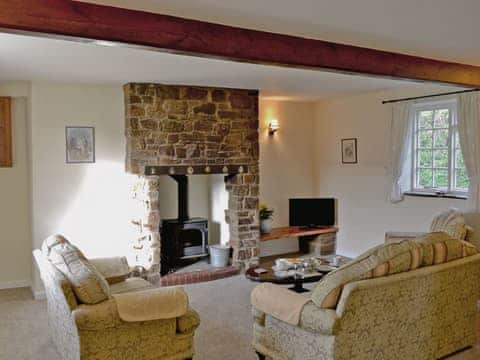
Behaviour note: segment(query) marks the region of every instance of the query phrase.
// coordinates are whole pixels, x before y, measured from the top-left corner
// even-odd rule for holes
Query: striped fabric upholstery
[[[319,307],[332,309],[336,307],[341,295],[343,287],[348,283],[360,280],[390,275],[417,269],[421,267],[435,265],[477,254],[478,250],[475,246],[465,241],[454,238],[444,232],[435,232],[413,239],[408,239],[398,242],[382,244],[372,249],[324,277],[314,290],[311,297],[313,302]]]

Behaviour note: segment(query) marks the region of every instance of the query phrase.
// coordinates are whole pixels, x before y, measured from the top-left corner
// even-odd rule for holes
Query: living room
[[[342,352],[322,355],[317,343],[294,355],[280,349],[290,344],[278,333],[280,346],[270,333],[263,344],[256,338],[264,320],[279,314],[262,310],[251,317],[251,294],[258,282],[245,274],[249,269],[268,270],[276,258],[353,259],[385,242],[386,234],[393,231],[428,232],[436,215],[454,207],[470,232],[476,229],[468,214],[476,209],[468,179],[476,182],[471,159],[477,157],[459,147],[472,141],[457,120],[467,111],[464,98],[477,96],[475,60],[413,50],[384,49],[428,57],[469,64],[457,72],[424,74],[420,63],[419,70],[372,76],[358,69],[327,71],[302,66],[288,67],[273,61],[200,57],[202,50],[161,52],[127,41],[109,41],[85,34],[63,33],[26,26],[22,5],[0,4],[0,9],[11,9],[11,20],[0,15],[1,27],[11,29],[0,34],[0,92],[3,122],[8,117],[11,131],[0,131],[2,150],[0,220],[0,334],[0,358],[49,359],[103,358],[121,348],[123,358],[194,359],[255,359],[257,355],[269,358],[347,358]],[[157,339],[138,330],[151,343],[138,353],[136,344],[108,344],[108,351],[78,349],[84,343],[62,337],[51,318],[54,310],[49,298],[53,293],[32,256],[33,250],[71,246],[54,234],[61,234],[89,258],[116,258],[131,276],[143,277],[158,290],[165,290],[163,305],[170,297],[193,308],[176,316],[183,345],[163,334]],[[262,242],[277,229],[298,225],[291,222],[291,199],[335,199],[334,223],[301,224],[335,226],[333,250],[325,254],[299,254],[301,243],[313,237],[322,243],[321,229],[307,229],[309,237],[292,232]],[[183,251],[200,251],[184,264],[166,267],[165,219],[189,220],[203,218],[209,233],[201,250],[192,247]],[[451,359],[474,358],[479,355],[478,337],[471,340],[470,330],[479,327],[470,310],[463,318],[469,330],[465,330],[465,342],[429,351],[444,355],[468,348]],[[292,304],[301,303],[302,315],[312,310],[295,292],[283,293],[288,286],[261,287],[253,293],[267,304],[273,295],[291,297]],[[76,301],[73,312],[97,306],[132,305],[132,300],[115,294],[99,304],[85,305],[74,289]],[[228,249],[228,265],[212,267],[208,245]],[[259,207],[264,204],[273,211],[272,230],[260,232]],[[177,12],[184,9],[165,2],[163,12],[154,7],[138,9],[190,18]],[[102,336],[102,331],[77,328],[86,343]],[[455,261],[466,262],[465,279],[478,270],[465,258],[434,266],[452,267]],[[399,136],[394,124],[404,120],[417,132]],[[322,280],[305,283],[308,298]],[[285,329],[289,321],[272,320],[272,329]],[[59,0],[54,2],[67,13],[71,3]],[[71,326],[93,326],[78,317]],[[389,278],[416,271],[428,272],[427,268],[399,273],[382,277]],[[181,182],[187,179],[186,196],[180,196]],[[150,355],[153,344],[160,344],[159,355]],[[415,111],[416,116],[403,114],[406,105]],[[166,355],[185,345],[182,355]],[[162,314],[154,320],[140,320],[151,324],[163,321]],[[319,342],[335,337],[323,331]],[[350,358],[372,358],[365,351]],[[75,3],[84,11],[92,11],[86,3]],[[473,251],[462,242],[463,256]],[[397,358],[386,348],[383,358]],[[164,341],[180,344],[169,350]],[[149,288],[155,301],[162,297]],[[424,144],[420,134],[431,134]],[[439,147],[443,133],[449,139]],[[33,9],[45,15],[40,4]],[[478,294],[472,289],[468,302]],[[433,158],[420,158],[428,151]],[[377,48],[361,42],[355,45]],[[95,266],[102,273],[102,263]]]

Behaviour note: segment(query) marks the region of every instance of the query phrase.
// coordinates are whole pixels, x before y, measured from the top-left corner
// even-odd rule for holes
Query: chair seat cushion
[[[86,258],[81,251],[69,242],[62,235],[55,235],[46,239],[42,246],[42,250],[49,261],[68,279],[79,302],[85,304],[95,304],[109,299],[110,295],[109,285],[105,279],[99,272]]]
[[[89,259],[90,263],[94,265],[97,270],[102,274],[110,285],[121,282],[126,280],[130,274],[130,268],[127,261],[126,257],[111,257],[107,258],[97,258]]]
[[[137,277],[131,277],[133,278],[128,278],[124,281],[110,285],[110,291],[112,295],[117,294],[124,293],[128,292],[141,291],[153,288],[151,283],[141,278]]]

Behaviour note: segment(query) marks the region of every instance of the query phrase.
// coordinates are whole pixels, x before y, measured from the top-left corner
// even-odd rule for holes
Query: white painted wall
[[[209,201],[210,207],[209,220],[209,244],[227,244],[229,241],[229,227],[225,220],[225,211],[228,207],[228,194],[225,183],[224,175],[218,174],[209,175]]]
[[[422,90],[394,91],[379,92],[322,101],[316,105],[316,117],[314,125],[314,146],[315,156],[314,167],[316,196],[332,196],[338,199],[338,222],[340,229],[337,248],[339,253],[349,256],[355,256],[371,247],[382,243],[386,230],[426,231],[434,214],[450,206],[461,208],[466,204],[463,200],[409,197],[399,204],[392,204],[386,200],[386,188],[387,190],[385,143],[387,128],[391,115],[391,107],[380,102],[386,99],[449,91],[445,87],[437,88],[428,87]],[[340,142],[341,138],[358,138],[358,164],[341,164]]]
[[[56,233],[62,233],[85,252],[89,257],[123,255],[127,254],[129,240],[133,238],[133,229],[130,225],[129,189],[131,177],[126,174],[124,168],[125,149],[123,92],[120,86],[104,86],[32,83],[32,149],[33,245],[38,248],[46,236]],[[95,126],[96,148],[96,162],[92,164],[65,164],[65,126]],[[40,289],[38,276],[35,280],[35,290]]]
[[[11,83],[7,84],[0,84],[0,96],[12,96],[13,168],[0,168],[0,289],[4,288],[29,286],[31,281],[31,263],[30,218],[30,199],[28,165],[28,148],[27,144],[28,130],[28,107],[29,85],[25,83]]]
[[[314,142],[313,128],[315,113],[315,104],[308,102],[261,100],[259,112],[260,124],[260,202],[265,203],[275,209],[273,226],[289,226],[289,219],[288,200],[293,197],[312,196],[314,192],[314,180],[313,165],[314,155],[312,150]],[[265,256],[283,253],[294,252],[298,250],[298,241],[294,238],[266,242],[261,244],[261,256]],[[278,119],[280,128],[273,136],[268,136],[268,124],[272,118]]]
[[[0,210],[7,221],[1,223],[2,235],[0,242],[0,283],[29,280],[32,247],[39,247],[45,237],[53,233],[63,233],[82,248],[88,256],[107,256],[128,254],[128,244],[133,235],[130,225],[128,191],[131,179],[124,171],[125,152],[123,94],[121,87],[66,84],[35,83],[1,86],[0,94],[16,96],[14,116],[14,130],[16,167],[0,170],[0,180],[9,191],[1,196]],[[326,100],[318,104],[267,100],[260,100],[260,199],[275,209],[274,226],[288,226],[288,199],[297,196],[333,196],[339,199],[339,253],[355,255],[383,241],[384,230],[426,230],[433,213],[452,205],[462,208],[464,201],[439,199],[409,198],[401,204],[393,205],[385,200],[385,180],[384,155],[386,126],[390,115],[389,107],[379,104],[382,99],[400,96],[412,96],[420,91],[383,92]],[[227,200],[222,177],[194,176],[191,183],[190,215],[210,217],[211,221],[223,221]],[[67,125],[96,126],[96,164],[65,164],[65,129]],[[359,141],[359,165],[340,165],[340,138],[357,137]],[[262,256],[298,250],[296,238],[262,243],[261,250]],[[162,187],[166,192],[161,195],[162,217],[176,216],[176,191],[171,191],[175,183]],[[272,138],[267,135],[268,121],[273,118],[279,119],[280,129]],[[212,240],[228,238],[222,228],[215,236],[212,230]],[[216,195],[211,186],[218,186],[224,192]],[[40,289],[38,276],[35,280],[35,289]],[[11,243],[12,235],[20,240]],[[29,190],[28,174],[32,179]],[[425,94],[435,89],[424,89]],[[31,211],[31,226],[28,220]],[[29,175],[29,153],[31,162]]]

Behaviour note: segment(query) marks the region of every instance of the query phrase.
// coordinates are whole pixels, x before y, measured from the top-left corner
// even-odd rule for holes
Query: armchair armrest
[[[134,323],[125,322],[120,318],[115,300],[113,298],[106,301],[93,305],[81,305],[72,311],[72,317],[75,324],[80,331],[102,331]],[[177,333],[184,334],[193,332],[200,325],[200,318],[196,311],[192,309],[188,309],[184,315],[176,318],[176,323]],[[168,327],[172,319],[165,319],[163,320],[153,320],[159,323],[164,322]]]
[[[309,331],[318,333],[326,335],[336,335],[337,329],[339,323],[337,315],[335,310],[331,309],[324,309],[320,308],[312,302],[308,302],[304,307],[301,314],[300,322],[299,326],[304,329]]]
[[[411,239],[427,234],[426,232],[404,232],[394,231],[390,231],[385,233],[385,242],[395,242],[400,241],[404,239]]]
[[[72,311],[72,315],[74,322],[79,330],[95,331],[99,330],[103,330],[115,327],[122,322],[119,317],[116,304],[114,299],[110,299],[94,305],[85,305],[87,304],[80,305]]]
[[[318,308],[309,298],[277,285],[265,283],[257,286],[252,292],[251,297],[253,307],[253,314],[256,324],[263,327],[265,323],[265,314],[272,316],[293,326],[297,326],[309,331],[330,335],[334,334],[338,320],[335,310]]]
[[[160,288],[155,288],[138,291],[113,294],[117,307],[119,316],[124,322],[134,322],[169,319],[175,319],[186,314],[188,310],[188,296],[182,287],[162,287]]]
[[[307,297],[291,291],[278,285],[267,283],[263,283],[256,286],[251,295],[251,302],[255,309],[272,316],[293,326],[298,326],[301,312],[305,304],[311,300]]]
[[[127,261],[126,257],[112,257],[110,258],[97,258],[89,259],[89,261],[106,279],[110,284],[112,284],[123,281],[129,276],[130,272],[130,268]]]
[[[184,334],[193,332],[199,326],[200,322],[200,318],[197,312],[193,309],[189,308],[185,314],[177,318],[177,333],[179,333]]]

